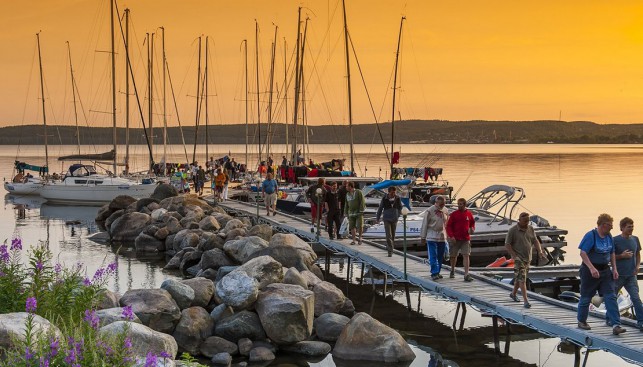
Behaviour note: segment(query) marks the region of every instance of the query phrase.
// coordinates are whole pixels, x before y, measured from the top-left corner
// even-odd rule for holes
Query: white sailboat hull
[[[127,195],[137,199],[148,197],[152,194],[156,186],[155,184],[113,185],[95,185],[91,186],[69,185],[61,184],[53,184],[44,186],[39,194],[50,203],[81,205],[101,205],[111,201],[116,197],[120,195]]]
[[[5,182],[4,185],[5,190],[11,194],[18,195],[39,195],[44,185],[43,183],[33,182],[21,183],[17,183]]]

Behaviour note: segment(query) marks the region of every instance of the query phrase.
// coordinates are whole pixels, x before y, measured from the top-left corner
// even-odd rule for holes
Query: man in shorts
[[[521,291],[525,308],[531,307],[527,297],[526,282],[529,268],[532,258],[533,247],[535,247],[540,257],[545,258],[544,252],[532,226],[529,224],[530,220],[528,212],[520,212],[518,223],[509,229],[505,242],[505,247],[510,255],[514,260],[514,287],[509,297],[516,302],[519,302],[517,295],[518,288]]]
[[[637,322],[637,328],[643,333],[643,304],[640,298],[637,277],[639,270],[639,265],[641,262],[641,246],[638,237],[633,235],[634,224],[632,218],[626,217],[620,221],[621,234],[613,237],[615,251],[616,267],[619,275],[616,284],[616,292],[617,297],[620,290],[624,287],[629,295],[633,305]]]
[[[318,211],[320,216],[322,215],[321,211],[323,208],[325,197],[328,190],[325,182],[325,178],[319,176],[317,185],[312,185],[307,189],[306,193],[306,197],[311,206],[311,232],[314,233],[315,231],[315,226],[317,222]],[[317,193],[317,189],[322,189],[320,194]]]
[[[272,206],[272,210],[273,216],[276,216],[277,191],[278,187],[277,181],[273,178],[272,173],[267,173],[266,178],[262,183],[262,191],[267,212],[267,215],[270,216],[270,210]]]
[[[458,254],[461,253],[463,258],[464,276],[464,281],[469,282],[473,280],[469,273],[471,249],[470,236],[475,230],[475,220],[472,214],[466,207],[466,199],[460,197],[457,202],[458,209],[449,216],[446,227],[447,237],[450,244],[450,263],[451,269],[450,274],[450,278],[454,278],[455,274],[454,270],[456,265]]]
[[[358,245],[362,245],[363,223],[363,217],[366,206],[363,194],[359,189],[356,189],[353,182],[348,182],[347,187],[346,204],[345,208],[349,223],[349,230],[352,236],[352,240],[351,245],[355,245],[356,235],[358,233]]]

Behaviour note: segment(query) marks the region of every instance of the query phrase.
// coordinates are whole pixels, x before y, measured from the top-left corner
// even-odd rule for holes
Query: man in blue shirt
[[[600,214],[597,221],[597,227],[585,234],[579,246],[582,262],[579,273],[580,277],[580,291],[581,295],[578,305],[577,319],[579,328],[585,330],[592,329],[587,323],[590,301],[597,291],[603,296],[607,312],[606,317],[613,327],[613,334],[618,335],[626,331],[620,324],[620,316],[615,294],[615,281],[619,276],[616,264],[613,239],[610,233],[613,226],[613,218],[608,214]],[[610,262],[612,266],[610,271]]]
[[[262,183],[262,191],[267,212],[267,215],[270,216],[270,208],[272,207],[273,216],[277,216],[276,215],[277,191],[278,187],[277,181],[272,177],[272,173],[267,173],[265,179]]]
[[[637,279],[640,263],[640,256],[641,246],[638,237],[632,235],[634,226],[632,218],[625,217],[620,222],[621,234],[614,237],[616,264],[619,275],[616,285],[616,294],[624,287],[628,293],[633,304],[639,330],[643,332],[643,306],[639,294],[639,289]]]

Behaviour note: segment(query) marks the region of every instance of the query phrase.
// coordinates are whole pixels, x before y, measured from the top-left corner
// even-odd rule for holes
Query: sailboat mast
[[[354,157],[354,151],[352,117],[352,105],[351,82],[350,70],[349,49],[349,41],[348,36],[347,21],[345,5],[345,0],[342,0],[344,27],[345,48],[346,62],[347,85],[348,101],[348,118],[349,126],[350,148],[350,162],[351,170],[352,174],[355,174]]]
[[[258,142],[258,163],[261,163],[261,132],[260,111],[260,101],[259,78],[259,55],[258,57],[259,52],[258,47],[259,43],[258,36],[259,30],[258,23],[255,19],[256,28],[255,35],[255,43],[256,69],[256,80],[257,102],[257,120]]]
[[[300,74],[299,81],[301,85],[300,91],[301,97],[302,119],[305,136],[303,154],[307,157],[306,151],[307,149],[309,153],[308,138],[308,130],[307,123],[305,119],[305,96],[304,69],[304,63],[305,49],[307,34],[307,26],[309,18],[307,16],[305,23],[304,31],[303,35],[300,60],[299,71]]]
[[[205,64],[204,81],[205,87],[204,85],[205,108],[205,150],[205,161],[208,162],[209,152],[208,147],[209,143],[208,132],[209,127],[208,100],[209,95],[208,92],[208,50],[209,38],[210,37],[206,36],[205,55]]]
[[[276,42],[277,36],[278,26],[275,26],[274,40],[272,44],[271,61],[270,83],[269,92],[268,117],[267,147],[266,148],[267,153],[267,157],[270,157],[270,150],[272,141],[272,107],[273,95],[274,75],[276,52]]]
[[[402,17],[401,19],[399,32],[395,63],[394,79],[393,90],[392,113],[391,122],[391,149],[390,172],[390,178],[393,178],[394,159],[393,158],[394,151],[395,133],[395,122],[394,124],[395,116],[396,92],[397,88],[397,84],[398,66],[400,47],[402,32],[403,23],[406,18]]]
[[[46,118],[45,98],[44,91],[44,81],[42,64],[42,60],[40,42],[39,33],[36,33],[37,40],[39,63],[40,76],[41,92],[41,96],[43,119],[44,134],[45,154],[45,167],[49,167],[48,144],[48,138]]]
[[[200,115],[199,111],[200,103],[200,97],[201,75],[201,62],[202,36],[199,36],[198,48],[198,73],[197,82],[196,105],[195,130],[194,144],[193,151],[192,162],[196,162],[196,147],[198,140],[198,130]]]
[[[154,147],[154,141],[153,118],[153,68],[154,46],[154,33],[150,34],[148,32],[148,89],[149,87],[148,94],[149,97],[148,102],[148,115],[150,135],[150,143],[151,157],[149,166],[151,171],[153,165]]]
[[[68,54],[69,60],[70,69],[70,73],[72,89],[73,102],[74,110],[74,114],[76,130],[77,144],[78,150],[78,154],[81,154],[80,141],[79,129],[78,122],[78,117],[76,100],[75,79],[74,80],[73,66],[69,41],[67,41]]]
[[[302,8],[300,6],[298,9],[298,24],[297,31],[296,50],[295,73],[295,89],[293,115],[293,136],[292,157],[292,161],[291,161],[294,166],[298,165],[297,148],[297,125],[298,113],[299,91],[300,87],[299,76],[300,50],[301,22],[301,12]]]
[[[117,173],[117,163],[116,159],[117,155],[117,141],[116,108],[116,75],[115,68],[116,70],[115,51],[115,29],[114,22],[115,4],[115,0],[111,0],[110,5],[110,9],[111,19],[110,23],[111,33],[111,69],[112,89],[112,111],[113,133],[113,147],[114,153],[113,170],[113,174],[116,175]]]
[[[284,38],[284,81],[283,88],[284,94],[285,120],[285,154],[286,158],[289,154],[288,152],[289,148],[289,135],[288,116],[288,112],[287,108],[288,104],[287,81],[287,44],[285,36]]]
[[[244,97],[245,105],[245,157],[246,171],[249,167],[248,144],[249,133],[248,126],[248,110],[249,112],[248,103],[248,56],[247,43],[247,39],[243,39],[244,47],[245,69],[245,99]]]
[[[162,34],[162,48],[163,56],[162,54],[163,66],[163,122],[163,149],[162,164],[163,162],[162,173],[164,177],[166,173],[167,143],[167,123],[166,100],[166,81],[167,77],[166,72],[166,64],[167,66],[165,43],[165,32],[164,27],[160,27]]]
[[[125,67],[126,69],[125,102],[125,118],[126,122],[125,141],[125,157],[124,161],[125,167],[125,173],[129,175],[129,165],[130,155],[129,151],[130,135],[130,94],[129,90],[130,86],[130,75],[128,71],[130,69],[129,64],[130,60],[129,55],[129,13],[130,11],[127,7],[124,12],[125,12],[125,43],[126,63]]]

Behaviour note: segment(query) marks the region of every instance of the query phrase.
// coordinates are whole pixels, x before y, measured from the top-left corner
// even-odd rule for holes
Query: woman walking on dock
[[[379,205],[376,217],[376,221],[379,222],[383,214],[383,221],[386,234],[388,257],[392,257],[395,239],[396,225],[402,209],[402,204],[400,198],[396,193],[396,187],[392,186],[388,188],[388,195],[383,197]]]
[[[421,229],[421,242],[426,244],[428,250],[432,280],[437,280],[443,278],[440,273],[446,247],[446,223],[448,219],[448,211],[445,207],[445,198],[442,196],[437,196],[434,205],[427,209],[425,213]]]

